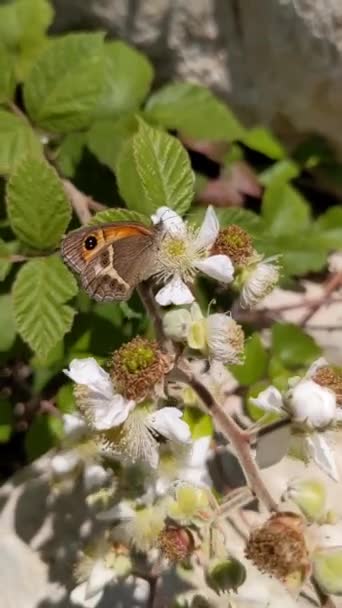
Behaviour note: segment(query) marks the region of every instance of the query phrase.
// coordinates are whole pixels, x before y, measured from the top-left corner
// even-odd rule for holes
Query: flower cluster
[[[342,410],[338,407],[341,402],[342,374],[330,366],[323,357],[313,363],[303,378],[291,378],[288,390],[283,394],[274,386],[270,386],[250,401],[266,412],[272,412],[290,419],[292,427],[292,442],[290,448],[291,453],[307,461],[311,459],[334,480],[338,481],[338,473],[333,454],[326,437],[327,431],[337,428],[342,421]]]

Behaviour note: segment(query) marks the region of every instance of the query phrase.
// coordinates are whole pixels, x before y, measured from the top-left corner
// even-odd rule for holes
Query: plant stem
[[[318,597],[319,603],[321,607],[322,608],[336,608],[336,604],[335,603],[330,596],[324,593],[320,588],[314,578],[315,577],[311,577],[311,581],[314,588]]]
[[[187,383],[196,393],[212,415],[214,421],[224,436],[228,439],[235,451],[240,464],[244,471],[248,485],[253,493],[264,505],[270,511],[277,511],[277,505],[267,489],[261,477],[260,472],[251,453],[249,433],[241,429],[233,419],[224,409],[222,405],[216,401],[210,392],[192,372],[184,360],[179,363],[176,372],[180,380]]]
[[[62,184],[67,195],[76,214],[79,219],[81,224],[87,224],[90,220],[92,216],[89,210],[88,198],[85,194],[81,192],[73,185],[71,181],[62,178]]]
[[[160,309],[153,296],[151,288],[149,281],[143,281],[137,288],[140,297],[147,313],[147,314],[153,323],[155,330],[157,339],[161,346],[166,352],[173,353],[174,351],[173,345],[171,340],[165,335]]]

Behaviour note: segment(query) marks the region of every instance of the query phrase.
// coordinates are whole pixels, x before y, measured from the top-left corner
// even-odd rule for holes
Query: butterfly
[[[137,222],[122,221],[85,227],[68,233],[61,242],[61,254],[66,264],[76,273],[80,274],[80,283],[90,297],[98,301],[123,301],[129,299],[133,291],[141,281],[148,279],[153,273],[161,236],[161,223],[149,227]]]

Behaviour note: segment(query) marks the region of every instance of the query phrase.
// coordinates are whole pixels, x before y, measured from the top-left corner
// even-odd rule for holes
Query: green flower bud
[[[232,590],[235,591],[243,584],[246,578],[246,569],[240,561],[232,557],[225,560],[216,560],[210,565],[206,574],[206,580],[209,587],[210,587],[218,594]]]

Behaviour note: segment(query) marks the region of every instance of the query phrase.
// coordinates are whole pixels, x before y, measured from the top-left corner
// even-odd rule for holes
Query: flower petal
[[[196,250],[200,250],[208,247],[213,245],[218,235],[220,227],[219,222],[214,209],[211,205],[207,209],[202,225],[194,243]]]
[[[98,559],[95,563],[91,571],[87,584],[85,591],[85,599],[89,599],[103,590],[106,585],[114,578],[114,571],[106,567],[102,559]]]
[[[107,480],[109,476],[107,471],[101,465],[97,464],[93,464],[85,467],[83,476],[84,484],[86,491],[89,492],[98,487],[104,484]]]
[[[55,455],[51,460],[51,467],[54,474],[61,476],[66,475],[74,471],[80,462],[80,458],[78,454],[75,450],[68,450]]]
[[[95,394],[89,394],[89,405],[92,406],[90,412],[92,419],[92,424],[96,430],[107,430],[123,423],[127,418],[132,409],[135,407],[135,401],[125,399],[122,395],[116,394],[109,400],[104,399],[101,395]]]
[[[306,441],[311,457],[318,466],[331,478],[337,483],[339,480],[339,475],[333,453],[328,443],[323,435],[318,433],[314,433],[307,436]]]
[[[103,521],[128,521],[136,515],[134,510],[127,501],[123,500],[116,504],[108,510],[100,512],[96,516],[97,519]]]
[[[148,424],[159,433],[163,436],[171,440],[183,443],[187,443],[191,441],[191,434],[190,429],[187,423],[180,419],[183,415],[181,411],[174,407],[165,407],[148,416]]]
[[[165,231],[174,236],[186,236],[186,226],[183,220],[175,211],[171,209],[166,206],[163,206],[157,209],[156,213],[151,216],[151,219],[154,225],[162,222]]]
[[[72,360],[69,365],[69,369],[63,369],[64,373],[76,383],[79,384],[83,384],[94,390],[102,393],[107,396],[111,396],[113,391],[112,389],[112,385],[109,374],[97,363],[95,359],[90,357],[91,358],[77,359]]]
[[[233,279],[234,272],[234,268],[232,263],[229,257],[225,255],[220,254],[211,256],[203,260],[199,260],[195,262],[195,267],[202,272],[215,279],[223,283],[230,283]]]
[[[268,388],[263,391],[255,398],[250,398],[250,400],[253,404],[267,412],[271,412],[282,413],[283,403],[282,395],[278,389],[273,386],[269,386]]]
[[[320,368],[324,367],[329,366],[328,362],[324,357],[320,357],[312,363],[305,375],[305,378],[310,378],[315,375],[315,374]]]
[[[78,585],[71,591],[70,595],[71,605],[78,607],[82,606],[84,608],[95,608],[98,606],[101,599],[103,595],[103,590],[94,595],[93,595],[91,599],[86,599],[87,580]]]
[[[166,306],[171,304],[178,305],[188,304],[194,302],[194,297],[190,290],[182,280],[179,276],[174,276],[156,295],[156,301],[162,306]]]
[[[181,308],[172,310],[166,313],[163,318],[163,327],[166,335],[179,340],[186,338],[188,331],[192,321],[192,317],[189,310]]]

